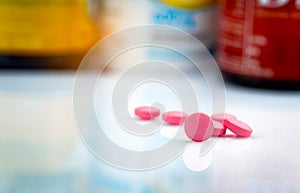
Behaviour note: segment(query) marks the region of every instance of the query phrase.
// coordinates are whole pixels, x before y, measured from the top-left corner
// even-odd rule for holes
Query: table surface
[[[211,174],[209,178],[210,190],[214,192],[258,192],[259,188],[263,188],[268,192],[300,192],[300,156],[299,152],[300,146],[300,91],[278,91],[249,88],[226,83],[226,112],[232,113],[252,127],[254,131],[251,138],[244,141],[240,139],[220,139],[218,147],[212,154],[212,162],[207,170]],[[0,169],[4,174],[19,171],[50,171],[59,168],[62,160],[73,155],[69,153],[75,144],[81,143],[75,128],[72,107],[72,97],[75,75],[74,71],[5,71],[0,73],[0,130],[1,134],[0,139]],[[56,160],[51,163],[45,164],[46,159]],[[47,151],[47,154],[39,154],[38,151]],[[7,156],[6,151],[16,152]],[[42,145],[46,143],[51,143],[51,147]],[[33,147],[39,150],[32,154]],[[21,151],[19,146],[24,145]],[[32,163],[33,158],[37,162]],[[18,159],[23,159],[22,163]]]

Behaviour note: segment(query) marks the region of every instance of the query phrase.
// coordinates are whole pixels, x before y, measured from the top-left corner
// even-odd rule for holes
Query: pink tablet
[[[236,119],[225,119],[224,122],[225,127],[226,127],[230,130],[235,134],[240,137],[250,137],[252,133],[252,130],[250,126],[243,122]]]
[[[212,135],[214,131],[213,123],[212,123],[211,119],[208,115],[201,113],[196,113],[194,114],[193,114],[186,119],[184,127],[186,135],[192,140],[196,142],[201,142],[206,140],[210,138]]]
[[[226,134],[226,126],[225,128],[224,124],[221,123],[216,121],[213,121],[214,131],[212,136],[215,137],[217,137],[222,136]]]
[[[220,122],[224,122],[225,119],[237,119],[235,116],[227,113],[220,113],[218,114],[213,114],[211,117],[212,120],[215,121]]]
[[[143,107],[139,107],[135,109],[135,115],[141,119],[144,120],[150,120],[154,119],[160,115],[160,110],[157,108],[149,106],[141,106]]]
[[[181,125],[186,119],[188,115],[186,113],[179,111],[170,111],[165,113],[164,112],[163,119],[163,120],[169,124],[170,125]]]

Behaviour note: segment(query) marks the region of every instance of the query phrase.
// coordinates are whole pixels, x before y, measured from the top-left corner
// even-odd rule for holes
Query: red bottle
[[[300,0],[220,0],[220,14],[217,59],[218,63],[226,78],[243,84],[266,87],[287,89],[292,88],[300,88]]]

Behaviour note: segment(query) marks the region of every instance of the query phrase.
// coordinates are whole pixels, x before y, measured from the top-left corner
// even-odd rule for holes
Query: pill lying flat
[[[186,119],[188,115],[186,113],[179,111],[170,111],[165,113],[164,112],[163,119],[163,120],[169,124],[170,125],[181,125]]]
[[[214,131],[212,135],[213,137],[217,137],[222,136],[226,134],[226,128],[223,123],[217,122],[218,121],[213,121]]]
[[[224,122],[225,119],[237,119],[234,115],[226,113],[218,113],[220,114],[215,114],[211,116],[211,119],[214,121],[220,122]]]
[[[210,117],[205,114],[201,113],[196,113],[194,114],[193,114],[186,119],[184,127],[186,135],[192,140],[196,142],[201,142],[206,140],[210,138],[212,135],[214,131],[213,123],[212,122]]]
[[[135,109],[135,115],[141,119],[144,120],[150,120],[154,119],[160,115],[160,110],[157,108],[149,106],[141,106],[143,107],[139,107]]]
[[[230,130],[235,134],[240,137],[250,137],[252,133],[252,130],[250,126],[243,122],[233,118],[231,119],[225,119],[224,122],[225,127],[226,127]]]

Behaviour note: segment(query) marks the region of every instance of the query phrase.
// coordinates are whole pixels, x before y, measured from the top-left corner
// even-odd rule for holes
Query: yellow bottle
[[[163,2],[180,8],[193,9],[206,8],[216,4],[216,0],[160,0]]]
[[[81,59],[89,49],[98,39],[98,32],[93,22],[89,17],[86,4],[86,0],[0,0],[0,67],[20,66],[49,67],[74,67],[79,64]]]

